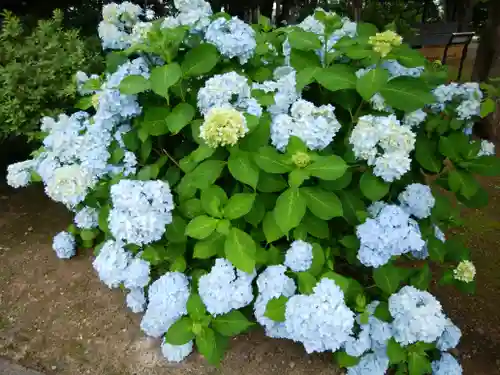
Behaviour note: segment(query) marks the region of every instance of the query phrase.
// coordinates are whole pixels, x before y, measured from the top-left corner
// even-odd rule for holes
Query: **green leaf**
[[[254,324],[247,319],[239,310],[234,310],[226,314],[217,316],[212,322],[212,326],[216,331],[225,336],[232,337],[244,332]]]
[[[449,137],[440,137],[439,144],[439,150],[442,154],[448,158],[453,161],[458,161],[462,160],[461,153],[461,144],[454,139],[455,138]],[[465,148],[468,144],[468,141],[466,140]]]
[[[177,215],[173,215],[172,221],[167,227],[166,237],[170,242],[175,243],[179,243],[186,242],[187,239],[185,234],[186,230],[186,222],[181,216]]]
[[[298,288],[300,293],[303,294],[312,294],[314,286],[316,285],[317,281],[316,279],[311,273],[307,272],[299,272],[297,273],[298,281]]]
[[[196,242],[194,248],[193,257],[199,259],[207,259],[212,257],[216,255],[218,251],[224,247],[225,237],[219,233],[214,232],[207,238],[201,241]]]
[[[205,215],[201,215],[191,220],[186,227],[186,235],[196,239],[204,239],[211,235],[215,230],[218,224],[218,220],[211,217]]]
[[[285,314],[286,304],[290,298],[283,296],[278,297],[280,298],[272,298],[267,304],[264,316],[274,321],[279,322],[285,322]]]
[[[327,221],[319,219],[318,217],[310,213],[306,213],[306,214],[301,225],[304,225],[305,230],[312,236],[321,239],[328,239],[330,235],[329,227]]]
[[[166,65],[153,68],[150,75],[151,89],[157,94],[166,98],[168,98],[168,89],[177,83],[182,76],[182,72],[180,66],[176,63]]]
[[[233,195],[226,204],[224,208],[224,217],[230,220],[234,220],[243,216],[250,212],[254,203],[255,198],[255,194],[243,193],[239,193]]]
[[[500,175],[500,158],[493,156],[482,156],[475,159],[460,163],[460,166],[466,169],[471,172],[479,174],[485,176],[490,176],[492,177]]]
[[[199,335],[197,335],[195,340],[196,346],[200,354],[202,354],[205,358],[210,364],[216,364],[220,361],[221,355],[218,349],[217,344],[216,336],[213,330],[205,327]]]
[[[257,189],[262,192],[269,193],[278,192],[283,190],[287,187],[287,183],[285,179],[280,175],[276,174],[272,174],[261,172],[259,175],[259,179]]]
[[[137,94],[149,90],[151,87],[150,81],[140,75],[129,75],[123,79],[120,83],[119,88],[120,92],[124,94],[132,95]]]
[[[364,196],[373,201],[377,201],[383,198],[389,191],[390,184],[386,183],[380,178],[376,176],[370,171],[366,171],[362,176],[360,180],[360,188]]]
[[[338,195],[342,203],[343,213],[344,218],[349,224],[353,225],[357,225],[359,222],[357,212],[365,210],[365,206],[363,202],[354,191],[342,190],[337,192]]]
[[[225,192],[219,185],[214,185],[206,189],[202,190],[200,200],[201,200],[201,204],[206,213],[214,217],[222,218],[222,212],[221,207],[227,202],[228,198]]]
[[[388,303],[383,301],[382,301],[377,306],[373,315],[377,318],[385,322],[391,322],[393,319],[391,315],[389,310]]]
[[[446,252],[446,248],[444,243],[438,239],[433,236],[427,239],[427,246],[429,254],[430,257],[432,261],[443,263],[445,258]]]
[[[430,362],[427,358],[425,354],[423,354],[416,352],[408,352],[408,363],[409,375],[422,375],[427,374],[432,372],[432,370]]]
[[[360,362],[361,358],[348,355],[344,350],[342,350],[334,353],[334,358],[339,367],[348,368],[356,365]]]
[[[194,117],[195,113],[194,107],[187,103],[181,103],[177,105],[167,117],[166,120],[169,128],[172,133],[176,134],[182,130],[185,126],[189,124]]]
[[[429,139],[424,136],[417,137],[415,155],[416,159],[422,167],[432,172],[437,173],[441,170],[442,166],[442,161],[438,158],[437,151],[437,143]]]
[[[317,35],[311,32],[305,31],[294,30],[288,34],[288,40],[292,48],[305,51],[316,50],[321,48],[321,43]]]
[[[278,198],[274,210],[274,218],[281,231],[285,233],[299,225],[306,211],[306,199],[300,194],[300,190],[297,188],[289,188],[282,193]]]
[[[168,116],[170,112],[169,108],[163,107],[146,107],[144,111],[144,118],[141,122],[141,128],[146,130],[145,131],[149,134],[153,136],[158,136],[166,134],[169,132],[167,121]]]
[[[494,112],[496,107],[496,103],[493,99],[489,98],[486,98],[481,104],[480,114],[481,118],[483,118]]]
[[[84,229],[80,231],[80,236],[83,241],[90,241],[94,239],[96,235],[95,234],[93,230],[89,229]]]
[[[257,227],[263,219],[266,212],[266,209],[264,203],[259,199],[255,199],[252,208],[244,217],[246,221],[255,227]]]
[[[406,361],[407,355],[406,351],[405,350],[400,344],[396,342],[394,338],[391,338],[387,343],[387,347],[386,351],[390,361],[390,364],[397,364]]]
[[[329,220],[335,217],[339,217],[343,215],[342,204],[336,195],[332,192],[327,191],[317,187],[304,187],[300,189],[301,194],[305,197],[307,207],[314,215],[323,220]]]
[[[109,205],[105,205],[100,209],[98,217],[98,225],[100,230],[105,233],[109,233],[108,220],[109,213],[110,211],[110,207]]]
[[[348,169],[345,174],[341,177],[335,180],[328,180],[330,181],[322,180],[320,182],[320,186],[325,189],[329,191],[334,191],[343,190],[349,186],[352,180],[352,172]]]
[[[389,75],[388,71],[380,67],[379,67],[368,72],[357,80],[356,87],[358,93],[362,96],[364,100],[368,101],[372,98],[374,94],[380,91],[385,85],[389,79]]]
[[[224,246],[226,258],[237,268],[247,273],[252,273],[255,267],[256,249],[256,245],[251,236],[239,229],[232,227],[225,242]]]
[[[165,335],[165,341],[170,344],[175,345],[183,345],[194,339],[196,337],[192,331],[193,322],[191,318],[187,317],[183,317],[178,320],[173,324],[170,327]]]
[[[207,313],[206,307],[205,306],[199,294],[192,292],[188,300],[186,305],[187,311],[191,319],[195,320],[196,321],[200,321]]]
[[[311,275],[316,276],[320,274],[324,266],[325,262],[325,254],[323,250],[319,244],[314,243],[312,246],[313,260],[311,266],[308,271]]]
[[[428,265],[426,263],[421,269],[416,272],[416,273],[410,280],[411,285],[419,289],[426,291],[429,287],[430,283],[432,279],[432,274],[430,269]]]
[[[360,246],[360,242],[358,238],[354,235],[346,235],[348,236],[344,236],[339,242],[344,246],[349,249],[353,249],[358,250]]]
[[[324,68],[315,75],[315,78],[317,82],[328,90],[332,92],[345,89],[355,89],[357,84],[357,79],[354,68],[346,65],[340,64],[335,64],[327,68]]]
[[[92,107],[93,105],[92,100],[92,96],[83,96],[85,97],[81,97],[75,104],[74,107],[78,109],[80,109],[84,111]]]
[[[404,277],[398,268],[390,264],[386,264],[386,265],[373,269],[373,278],[377,286],[383,291],[388,294],[393,294],[398,288]]]
[[[276,222],[273,212],[267,212],[264,217],[263,222],[263,231],[267,242],[270,243],[275,241],[279,239],[285,235],[285,234],[280,228]]]
[[[434,103],[435,99],[431,91],[421,79],[403,76],[390,80],[380,91],[386,102],[390,106],[407,112],[411,112],[424,107],[425,105]]]
[[[214,68],[218,61],[219,57],[216,47],[211,44],[203,43],[192,49],[187,52],[181,65],[182,73],[186,76],[198,76],[206,74],[210,72]]]
[[[231,174],[235,179],[248,185],[256,189],[259,178],[259,170],[257,166],[251,158],[250,153],[242,151],[238,151],[232,153],[229,157],[228,163],[228,167]]]
[[[289,173],[289,178],[288,182],[290,187],[299,188],[304,182],[306,180],[310,177],[308,172],[303,169],[296,169]]]
[[[290,61],[291,65],[296,71],[300,71],[308,67],[320,67],[320,62],[319,58],[314,51],[303,51],[296,49],[292,49],[290,55]]]
[[[206,160],[200,164],[189,174],[184,177],[188,177],[190,183],[196,188],[203,189],[207,188],[215,183],[215,182],[220,176],[225,165],[225,162],[218,160]]]
[[[312,176],[317,177],[324,180],[335,180],[343,176],[347,169],[347,165],[344,160],[340,157],[336,155],[330,155],[317,158],[318,159],[304,169]]]
[[[258,152],[254,153],[253,155],[255,162],[259,168],[268,173],[274,173],[278,174],[290,172],[293,169],[291,163],[286,156],[278,152],[274,147],[269,146],[265,146],[260,148]]]
[[[473,175],[465,171],[461,170],[451,170],[448,175],[448,183],[452,191],[456,192],[460,192],[464,197],[469,198],[475,195],[478,190],[480,186],[473,176]]]
[[[370,23],[363,22],[359,22],[356,29],[358,37],[366,39],[378,33],[378,28],[374,25]]]
[[[301,92],[304,88],[305,87],[313,82],[314,82],[315,78],[314,78],[316,74],[318,74],[321,68],[319,67],[307,67],[297,72],[296,79],[296,85],[297,91]]]

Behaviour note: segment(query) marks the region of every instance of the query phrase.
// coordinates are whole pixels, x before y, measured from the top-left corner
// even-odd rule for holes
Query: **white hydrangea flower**
[[[190,294],[189,284],[187,276],[179,272],[167,272],[152,284],[148,290],[148,296],[149,302],[145,313],[141,322],[141,329],[149,336],[156,337],[160,337],[167,332],[170,327],[174,322],[187,313],[186,304]]]
[[[296,85],[296,71],[289,66],[275,68],[273,81],[265,81],[262,83],[253,83],[253,89],[263,90],[265,93],[274,92],[274,104],[268,107],[268,112],[274,117],[280,114],[286,114],[289,112],[290,106],[300,98],[300,94],[297,90]]]
[[[123,248],[123,244],[112,240],[107,240],[101,248],[97,256],[93,262],[93,266],[102,282],[110,288],[116,288],[122,283],[125,278],[125,273],[132,258],[131,254]]]
[[[435,199],[429,186],[417,183],[414,183],[407,186],[404,191],[399,194],[398,199],[403,209],[408,213],[419,219],[423,219],[429,217],[431,213],[431,211],[435,204]]]
[[[373,171],[374,175],[381,177],[385,182],[391,182],[398,179],[410,170],[411,159],[409,157],[407,153],[399,152],[393,151],[395,152],[388,152],[381,156],[376,159],[375,162]]]
[[[141,288],[132,288],[126,297],[126,301],[127,307],[129,307],[133,313],[139,313],[144,311],[144,307],[146,304],[146,299],[144,294],[144,290]]]
[[[7,168],[7,174],[6,179],[8,185],[14,188],[24,187],[28,185],[31,181],[31,173],[36,166],[36,160],[27,160],[11,164]]]
[[[433,361],[431,365],[432,367],[432,375],[462,375],[463,371],[462,368],[458,362],[451,354],[447,353],[441,353],[441,357],[439,360]]]
[[[389,311],[394,319],[392,323],[394,337],[396,341],[405,346],[412,344],[418,341],[429,343],[436,341],[442,334],[447,324],[447,319],[438,300],[428,292],[421,291],[411,286],[405,286],[398,292],[390,296],[389,301]]]
[[[405,115],[403,121],[403,125],[411,128],[413,127],[417,127],[422,123],[424,122],[427,116],[427,113],[421,109],[412,112]]]
[[[296,295],[291,297],[286,304],[285,317],[285,325],[290,339],[303,344],[307,353],[329,351],[335,352],[347,341],[352,332],[354,324],[354,313],[346,306],[342,290],[337,286],[333,280],[324,278],[315,286],[311,295]]]
[[[74,236],[70,233],[63,231],[55,236],[53,240],[53,248],[56,253],[57,257],[61,259],[68,259],[72,257],[76,254],[76,242]]]
[[[217,47],[217,48],[221,54],[229,58],[238,57],[240,64],[245,64],[253,55],[256,47],[255,32],[249,25],[235,17],[227,21],[223,16],[215,20],[209,25],[205,35],[205,40]]]
[[[306,271],[311,267],[313,259],[312,245],[304,241],[300,240],[297,240],[292,243],[290,247],[287,251],[285,255],[285,260],[284,264],[289,268],[296,272]]]
[[[467,260],[462,260],[458,265],[453,271],[454,278],[457,280],[467,283],[473,282],[476,274],[476,269],[474,265],[471,261]]]
[[[447,319],[446,325],[442,334],[437,341],[436,346],[440,351],[445,351],[456,348],[460,340],[461,336],[461,330],[449,319]]]
[[[473,118],[480,115],[481,100],[483,95],[477,83],[468,83],[460,84],[452,82],[452,83],[445,85],[441,85],[432,91],[437,101],[438,102],[430,106],[436,112],[442,111],[446,105],[452,103],[452,102],[459,103],[456,107],[456,113],[459,120],[473,120]]]
[[[193,350],[193,341],[188,342],[187,344],[181,345],[172,345],[168,343],[164,339],[161,346],[161,350],[164,357],[170,362],[180,362],[186,358]]]
[[[200,136],[209,147],[215,148],[219,146],[233,146],[237,144],[239,139],[244,137],[248,130],[245,117],[238,111],[231,107],[227,108],[211,108],[205,116],[205,120],[200,127]]]
[[[122,180],[111,187],[111,199],[113,207],[110,212],[108,220],[110,231],[116,239],[139,245],[147,244],[159,240],[166,230],[166,225],[172,222],[173,200],[168,183],[160,180],[149,181],[127,180]]]
[[[83,209],[79,210],[75,216],[74,221],[77,227],[81,229],[91,229],[97,227],[98,223],[98,213],[97,209],[90,207],[84,207]]]
[[[94,187],[97,181],[95,177],[91,171],[77,164],[72,164],[59,167],[53,172],[53,176],[47,181],[45,190],[48,196],[56,202],[60,202],[71,208],[84,200],[88,190]]]
[[[365,266],[377,268],[387,263],[391,257],[401,255],[408,252],[421,250],[425,244],[421,237],[421,233],[417,225],[411,220],[409,215],[397,205],[386,205],[381,207],[377,215],[373,218],[369,218],[362,224],[357,226],[356,233],[360,241],[360,248],[358,252],[358,258]]]
[[[143,288],[149,283],[150,279],[150,263],[138,257],[132,259],[124,272],[124,278],[123,282],[125,287],[131,289]]]
[[[347,375],[385,375],[389,367],[389,359],[387,355],[384,350],[380,350],[373,353],[369,353],[365,355],[361,358],[360,362],[354,366],[348,368]]]
[[[477,156],[479,157],[484,156],[493,156],[496,154],[495,149],[495,144],[486,140],[481,140],[481,148]]]
[[[141,7],[130,2],[125,1],[120,4],[113,3],[104,5],[102,12],[103,21],[101,21],[98,27],[98,33],[104,49],[115,49],[119,50],[128,48],[131,44],[131,36],[129,32],[138,21],[139,23],[139,17],[143,15],[143,11]]]
[[[256,275],[255,271],[251,274],[235,269],[230,262],[223,258],[217,258],[210,272],[200,277],[198,285],[198,292],[209,313],[214,316],[227,313],[232,310],[241,308],[247,305],[253,301],[252,280]]]
[[[278,298],[281,296],[290,297],[296,293],[296,286],[293,279],[285,275],[286,267],[282,265],[268,266],[258,277],[256,282],[259,292],[259,294],[254,304],[254,314],[258,323],[264,327],[267,336],[277,338],[288,338],[288,334],[284,322],[276,322],[268,318],[264,315],[269,301],[274,298]]]
[[[291,106],[290,115],[284,114],[280,114],[275,117],[271,125],[271,138],[272,144],[279,150],[283,152],[291,136],[296,136],[306,143],[309,149],[314,150],[319,150],[323,149],[329,145],[338,131],[341,127],[334,113],[335,108],[331,105],[324,105],[317,107],[312,103],[302,99],[299,99]]]

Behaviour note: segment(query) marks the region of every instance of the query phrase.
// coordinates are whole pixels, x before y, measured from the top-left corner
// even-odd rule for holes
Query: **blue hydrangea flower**
[[[205,34],[205,40],[210,43],[216,46],[221,54],[229,58],[238,57],[240,64],[245,64],[253,55],[256,47],[255,34],[254,30],[244,22],[235,17],[229,20],[222,17],[215,19],[209,26]]]
[[[446,324],[444,330],[442,334],[437,341],[436,346],[440,351],[445,351],[456,348],[460,340],[461,336],[461,331],[450,319],[446,319]]]
[[[389,301],[389,311],[394,319],[392,323],[394,337],[396,341],[405,346],[420,341],[431,343],[437,340],[442,334],[447,324],[447,319],[438,300],[428,292],[421,291],[411,286],[405,286],[398,292],[390,296]]]
[[[241,308],[247,305],[253,301],[252,281],[257,273],[248,274],[240,270],[236,270],[229,261],[223,258],[217,258],[210,272],[200,277],[198,285],[198,292],[209,313],[215,316],[227,313],[232,310]]]
[[[278,298],[281,296],[290,297],[296,293],[296,286],[293,279],[285,275],[286,267],[282,265],[268,266],[257,278],[257,285],[259,293],[255,302],[254,303],[254,314],[258,323],[264,327],[267,336],[277,338],[288,338],[287,330],[284,323],[280,322],[276,322],[268,318],[264,315],[269,301],[274,298]]]
[[[484,156],[493,156],[496,154],[495,149],[495,144],[486,140],[481,140],[481,146],[480,151],[479,151],[477,156],[479,157]]]
[[[297,241],[292,242],[291,247],[287,251],[285,255],[285,260],[284,264],[289,268],[296,272],[306,271],[311,267],[313,259],[312,245],[304,241],[300,240],[295,240]]]
[[[367,354],[363,356],[358,364],[352,367],[348,368],[347,375],[385,375],[389,367],[389,359],[385,352],[386,351],[379,351]]]
[[[135,258],[131,260],[124,273],[124,278],[123,282],[125,287],[131,289],[143,288],[149,283],[150,279],[150,266],[149,262],[139,258]]]
[[[413,127],[417,127],[422,123],[424,122],[427,116],[427,113],[421,109],[412,112],[405,115],[403,121],[403,125],[411,128]]]
[[[93,262],[93,266],[102,282],[106,284],[110,288],[114,288],[119,286],[123,281],[125,277],[125,272],[132,258],[131,254],[123,248],[123,244],[112,240],[107,240],[101,248],[97,256]]]
[[[135,313],[139,313],[144,311],[144,307],[146,304],[146,299],[145,297],[143,288],[134,288],[130,290],[131,291],[127,294],[126,301],[127,305],[131,310],[131,311]]]
[[[398,206],[394,205],[384,205],[374,218],[370,218],[356,228],[356,234],[360,241],[360,248],[358,252],[358,258],[365,266],[377,268],[387,263],[391,257],[401,255],[408,252],[421,250],[425,244],[421,237],[421,234],[419,229],[410,218],[408,214]]]
[[[190,294],[189,283],[187,276],[179,272],[168,272],[157,280],[149,287],[148,292],[149,303],[141,322],[141,328],[148,336],[157,337],[161,337],[170,327],[174,322],[187,313],[186,304]]]
[[[68,259],[72,257],[76,254],[76,242],[74,236],[70,233],[63,231],[55,236],[53,240],[53,248],[56,253],[57,257],[61,259]]]
[[[295,295],[290,298],[286,304],[285,317],[285,325],[290,339],[303,344],[307,353],[329,351],[335,352],[346,342],[352,333],[354,322],[354,313],[346,306],[342,290],[337,286],[333,280],[324,278],[315,286],[311,295]]]
[[[398,199],[401,205],[401,208],[411,215],[419,219],[423,219],[429,217],[431,213],[431,211],[435,204],[435,199],[429,186],[417,183],[414,183],[407,186],[404,191],[399,194]]]
[[[7,175],[6,179],[8,185],[14,188],[24,187],[28,185],[31,181],[31,174],[32,170],[36,167],[36,161],[32,160],[28,160],[19,162],[12,164],[7,167]]]
[[[150,243],[158,240],[162,237],[166,230],[165,226],[172,221],[173,200],[168,183],[160,180],[149,181],[129,180],[122,180],[111,187],[111,199],[113,207],[110,212],[108,220],[110,230],[115,238],[130,243],[141,245]]]
[[[187,344],[181,345],[172,345],[163,340],[161,347],[162,355],[170,362],[180,362],[186,358],[193,350],[193,341],[188,342]]]
[[[97,227],[98,223],[98,213],[97,209],[90,207],[85,206],[83,209],[79,210],[75,216],[74,221],[77,227],[81,229],[91,229]]]
[[[462,375],[463,371],[461,366],[455,358],[451,354],[447,353],[441,353],[441,358],[438,360],[432,362],[432,375]]]

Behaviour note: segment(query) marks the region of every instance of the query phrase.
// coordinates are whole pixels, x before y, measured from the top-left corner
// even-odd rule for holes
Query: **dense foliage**
[[[56,10],[52,19],[39,21],[37,26],[32,30],[26,31],[19,18],[5,11],[3,20],[0,33],[0,140],[10,135],[24,135],[32,138],[38,130],[40,118],[44,115],[54,115],[71,107],[75,100],[76,88],[74,81],[74,74],[80,69],[101,69],[99,51],[81,38],[76,30],[66,30],[61,26],[62,20],[62,14]]]
[[[348,375],[378,375],[394,369],[397,374],[462,374],[461,366],[448,351],[456,346],[462,333],[447,317],[437,299],[426,291],[433,279],[473,292],[475,271],[466,248],[443,234],[456,220],[453,208],[439,190],[450,190],[464,204],[475,206],[485,203],[486,195],[473,174],[500,174],[500,165],[491,143],[470,139],[472,126],[481,114],[482,94],[477,83],[448,84],[441,68],[428,63],[392,31],[379,32],[372,24],[352,22],[320,9],[296,26],[274,29],[265,18],[252,27],[223,13],[214,15],[206,2],[177,0],[178,15],[144,23],[142,9],[127,2],[105,6],[99,32],[104,48],[117,50],[107,55],[107,71],[98,77],[78,73],[81,112],[42,120],[44,144],[31,160],[8,166],[8,181],[14,188],[42,180],[47,195],[76,212],[74,224],[54,238],[54,249],[60,258],[71,258],[78,248],[95,248],[94,268],[105,285],[127,289],[127,305],[135,312],[144,312],[140,328],[149,336],[163,337],[162,352],[169,361],[181,361],[195,348],[211,363],[219,362],[230,338],[259,323],[271,337],[292,339],[303,344],[307,352],[332,352],[340,366],[348,367]]]

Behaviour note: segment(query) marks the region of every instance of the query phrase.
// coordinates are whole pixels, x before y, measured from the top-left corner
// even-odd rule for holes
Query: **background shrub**
[[[22,23],[19,18],[7,11],[2,14],[4,18],[0,34],[0,142],[10,136],[26,136],[31,141],[34,137],[39,125],[39,121],[42,116],[49,116],[59,113],[69,107],[75,97],[75,85],[73,81],[73,77],[77,70],[93,71],[99,68],[101,60],[97,44],[91,39],[82,39],[77,30],[65,30],[62,26],[62,12],[56,11],[50,20],[40,20],[35,28],[28,30]]]

